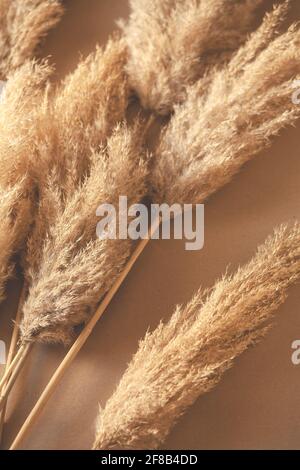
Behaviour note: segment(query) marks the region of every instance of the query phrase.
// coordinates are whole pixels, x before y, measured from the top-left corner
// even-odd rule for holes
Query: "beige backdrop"
[[[90,449],[93,440],[94,425],[99,403],[103,405],[112,393],[131,356],[148,327],[155,327],[161,318],[168,318],[176,304],[187,301],[199,286],[210,287],[230,263],[231,270],[248,260],[253,254],[257,244],[263,241],[276,225],[286,220],[299,218],[300,205],[299,194],[300,172],[299,137],[300,123],[297,128],[284,131],[269,150],[247,165],[231,184],[212,197],[206,205],[205,248],[200,252],[188,252],[184,250],[184,243],[179,241],[153,241],[142,256],[62,382],[24,445],[25,449]],[[298,286],[290,290],[289,299],[278,312],[275,327],[263,342],[243,355],[225,376],[221,384],[212,392],[202,397],[177,425],[169,437],[164,447],[170,449],[250,449],[257,448],[288,449],[300,447],[300,368],[291,363],[291,343],[300,337],[300,290]],[[43,49],[43,55],[50,55],[57,68],[57,78],[76,67],[80,53],[85,56],[98,42],[104,43],[115,26],[115,19],[128,13],[127,0],[68,0],[66,16],[57,29],[50,34]],[[8,418],[2,447],[7,448],[65,352],[62,347],[40,346],[35,349],[10,402]],[[1,306],[0,323],[1,338],[9,339],[11,331],[11,319],[17,303],[19,282],[15,281],[9,286],[9,299]],[[300,2],[295,2],[294,17],[300,18]]]

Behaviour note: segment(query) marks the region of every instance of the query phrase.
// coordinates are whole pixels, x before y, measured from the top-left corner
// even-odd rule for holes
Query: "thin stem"
[[[16,353],[19,334],[19,325],[21,320],[22,314],[22,310],[25,299],[27,288],[26,284],[24,281],[22,288],[19,299],[18,306],[15,318],[13,330],[10,345],[6,363],[6,369],[9,367]],[[6,408],[6,402],[0,415],[0,443],[1,445],[4,424],[5,420]]]
[[[3,376],[0,383],[0,391],[4,388],[10,376],[18,362],[23,352],[24,348],[24,346],[21,346],[16,354],[9,367],[7,367]]]
[[[7,400],[8,396],[16,381],[29,355],[32,345],[32,343],[27,343],[22,350],[22,353],[18,362],[13,371],[4,388],[1,392],[0,399],[0,411],[5,407]]]
[[[108,306],[139,257],[146,247],[149,241],[160,225],[160,218],[158,218],[152,225],[148,233],[148,236],[139,243],[118,279],[106,295],[91,319],[89,322],[75,341],[63,360],[60,365],[56,370],[37,402],[24,423],[9,450],[13,450],[17,449],[26,437],[48,402],[56,387],[65,373],[84,345],[86,341],[92,332],[98,321],[102,316]]]

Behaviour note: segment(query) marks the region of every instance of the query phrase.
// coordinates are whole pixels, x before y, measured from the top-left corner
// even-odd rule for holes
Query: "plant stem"
[[[91,319],[87,324],[73,344],[58,368],[56,370],[48,384],[41,395],[39,399],[27,418],[10,448],[10,450],[14,450],[18,448],[28,434],[35,422],[38,418],[47,404],[56,387],[65,373],[84,345],[99,320],[129,273],[137,260],[144,250],[152,236],[160,226],[160,217],[153,222],[153,223],[149,230],[147,238],[141,240],[118,279],[106,295]]]

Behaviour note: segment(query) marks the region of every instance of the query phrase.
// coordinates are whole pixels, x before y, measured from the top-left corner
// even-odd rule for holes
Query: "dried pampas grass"
[[[292,103],[292,82],[300,74],[300,28],[294,25],[282,34],[278,33],[278,26],[285,6],[280,6],[268,15],[260,28],[250,36],[249,40],[232,59],[229,64],[188,88],[186,101],[177,107],[169,125],[163,135],[157,150],[152,176],[153,198],[157,201],[171,204],[175,202],[180,203],[201,202],[229,181],[246,161],[251,159],[270,143],[270,138],[277,134],[284,126],[292,125],[300,115],[300,108]]]
[[[141,148],[141,128],[128,128],[124,125],[119,125],[109,140],[106,148],[94,153],[89,174],[72,195],[67,198],[64,207],[60,209],[54,225],[50,228],[44,244],[38,269],[30,273],[32,282],[27,300],[24,306],[24,316],[21,326],[21,338],[23,342],[39,341],[70,342],[74,335],[74,327],[89,320],[101,298],[114,283],[129,256],[132,246],[132,240],[97,240],[96,231],[97,221],[96,210],[101,203],[109,203],[117,207],[120,195],[127,195],[129,204],[138,203],[144,195],[146,190],[147,168]]]
[[[27,303],[24,308],[24,318],[21,328],[24,341],[37,339],[68,342],[73,337],[73,326],[84,320],[101,297],[101,272],[103,276],[103,290],[112,272],[104,273],[104,268],[97,260],[99,255],[104,260],[106,256],[122,264],[128,253],[124,243],[119,249],[117,243],[96,241],[96,209],[101,202],[116,201],[113,191],[122,190],[131,194],[134,189],[128,189],[130,172],[137,168],[135,195],[140,193],[140,176],[145,171],[132,156],[140,157],[141,143],[136,131],[118,127],[109,143],[106,151],[104,147],[117,122],[124,119],[128,105],[129,95],[128,81],[124,66],[127,57],[126,46],[121,39],[116,38],[108,42],[104,50],[99,48],[78,66],[76,70],[66,79],[50,100],[46,100],[42,119],[36,123],[40,137],[37,150],[45,169],[41,172],[41,165],[36,169],[39,186],[39,201],[33,229],[28,239],[26,252],[23,263],[26,280],[30,289]],[[42,292],[46,285],[54,291],[52,301],[59,303],[52,309],[48,291]],[[78,275],[77,281],[69,283]],[[116,172],[116,182],[112,178]],[[81,289],[86,285],[86,293]],[[59,278],[65,282],[56,282]],[[63,306],[70,300],[69,306]],[[116,256],[111,252],[116,249]],[[99,281],[98,294],[96,285]],[[39,295],[44,295],[44,302]],[[106,184],[109,180],[110,188]]]
[[[60,19],[63,13],[62,1],[57,0],[0,0],[0,80],[6,79],[10,73],[22,65],[27,60],[32,58],[41,40],[51,28],[55,26]]]
[[[32,221],[33,208],[34,185],[31,170],[35,156],[33,151],[35,135],[35,116],[42,100],[46,81],[51,71],[47,65],[39,65],[34,62],[28,62],[11,77],[6,86],[0,106],[0,198],[1,202],[0,217],[0,298],[3,298],[5,285],[13,270],[12,256],[18,251],[27,235]]]
[[[2,188],[0,185],[0,197],[1,201],[0,212],[0,301],[2,301],[5,296],[5,287],[13,272],[14,264],[12,260],[13,256],[22,243],[24,234],[28,229],[28,224],[31,220],[31,208],[29,200],[24,197],[24,187],[27,185],[23,179],[20,182],[9,188]]]
[[[50,69],[46,66],[29,63],[17,74],[13,76],[14,72],[24,65],[35,53],[38,45],[49,29],[57,23],[62,15],[63,9],[60,1],[54,0],[0,0],[0,87],[4,86],[2,81],[10,78],[6,93],[6,98],[0,101],[0,136],[1,143],[0,148],[0,197],[1,201],[0,218],[0,301],[4,296],[5,285],[12,273],[13,269],[12,257],[22,245],[27,235],[34,216],[33,212],[35,189],[34,177],[31,172],[31,167],[34,162],[34,145],[35,135],[34,122],[42,97],[40,86],[50,74]],[[21,313],[18,307],[7,360],[6,369],[10,366],[16,349],[18,333],[18,323]],[[4,400],[4,409],[0,416],[0,442],[4,423],[6,402]],[[25,295],[26,289],[24,284],[22,291]],[[3,132],[7,133],[3,139]]]
[[[127,58],[126,44],[122,38],[116,37],[109,40],[105,48],[96,47],[95,51],[79,64],[76,70],[65,79],[54,100],[53,109],[49,112],[52,116],[54,129],[56,133],[56,139],[59,143],[58,153],[60,162],[64,160],[64,190],[68,193],[77,187],[78,179],[87,171],[89,158],[92,149],[97,151],[110,135],[117,123],[124,120],[130,97],[128,79],[125,69]],[[53,154],[51,154],[51,162],[53,159]]]
[[[23,262],[24,266],[24,271],[28,284],[32,282],[31,273],[38,270],[42,248],[49,229],[63,210],[66,200],[71,197],[83,180],[89,174],[92,153],[98,151],[105,144],[115,125],[125,118],[129,97],[128,80],[124,68],[127,56],[125,44],[121,39],[116,38],[109,41],[105,49],[98,48],[84,60],[80,62],[75,71],[69,75],[57,89],[52,91],[50,100],[46,95],[43,107],[36,122],[36,151],[39,157],[39,164],[36,170],[36,177],[39,192],[38,205],[33,228],[27,243],[27,248]]]
[[[270,326],[270,322],[276,309],[282,304],[286,297],[288,287],[300,278],[300,227],[297,223],[294,227],[282,227],[259,248],[254,258],[232,276],[224,276],[209,293],[198,292],[188,305],[178,308],[167,324],[162,324],[152,333],[148,333],[138,349],[113,396],[109,399],[104,409],[100,411],[94,449],[110,450],[115,449],[156,449],[163,443],[173,425],[189,406],[193,404],[198,397],[212,389],[220,380],[225,371],[233,365],[233,360],[264,335]]]
[[[67,256],[76,256],[75,263],[79,277],[87,272],[92,277],[92,257],[98,254],[104,258],[99,246],[92,242],[97,222],[92,226],[96,214],[91,212],[95,204],[98,188],[106,174],[98,175],[105,168],[104,161],[96,163],[97,159],[106,159],[107,155],[103,148],[116,123],[124,119],[128,105],[129,95],[128,79],[124,67],[127,58],[126,45],[120,38],[116,37],[109,41],[105,49],[98,48],[84,60],[80,62],[76,70],[72,73],[57,87],[48,85],[34,120],[34,140],[31,152],[36,159],[31,159],[30,172],[38,201],[34,206],[34,219],[22,259],[25,281],[23,289],[24,297],[30,296],[31,288],[37,282],[41,263],[43,269],[47,250],[52,257],[51,248],[63,249],[61,265],[54,265],[60,272],[64,263],[68,264]],[[6,399],[30,351],[30,346],[21,346],[20,359],[2,392],[1,406],[5,406]],[[82,310],[87,314],[88,307],[80,305],[78,298],[81,293],[81,303],[88,303],[93,295],[93,287],[87,288],[85,293],[77,291],[77,305],[74,290],[66,292],[62,302],[72,299],[69,310],[78,305],[81,310],[77,316],[83,315]],[[65,233],[63,240],[56,239],[52,244],[48,242],[53,235],[51,231],[54,226]],[[55,339],[63,341],[67,334],[63,327],[57,326]],[[65,329],[68,321],[67,314],[62,306]],[[55,317],[49,335],[54,339]],[[25,316],[24,320],[28,333],[30,320]],[[115,268],[123,263],[121,257],[115,261]],[[83,201],[85,189],[88,193],[88,201]],[[85,229],[86,240],[81,235],[81,229]],[[83,277],[81,287],[89,281]],[[108,245],[107,252],[112,254],[112,247]],[[48,260],[48,275],[50,268],[52,259]],[[41,318],[41,322],[46,329],[45,318]],[[71,225],[73,229],[71,234],[67,233]],[[66,273],[64,278],[68,283],[68,277]],[[52,291],[55,296],[55,282]],[[63,242],[70,243],[64,248]],[[126,256],[126,246],[122,256]],[[72,320],[68,329],[72,330]],[[123,151],[126,146],[124,137]],[[77,289],[81,282],[78,278]],[[129,165],[129,169],[133,170],[133,165]],[[114,141],[117,147],[117,137]],[[111,170],[115,169],[111,163]],[[90,230],[86,227],[90,223]],[[65,229],[61,226],[66,223]],[[15,329],[20,326],[16,324]]]
[[[10,77],[1,97],[0,106],[0,197],[1,201],[0,218],[0,299],[3,298],[5,285],[12,272],[13,266],[11,262],[13,256],[20,247],[27,235],[33,216],[33,210],[34,178],[31,171],[31,165],[39,165],[34,159],[35,121],[42,99],[42,90],[51,71],[47,65],[28,61],[33,55],[38,44],[47,31],[58,22],[63,12],[61,2],[54,0],[0,0],[0,80],[5,80]]]
[[[185,88],[207,72],[212,67],[228,59],[234,50],[238,48],[246,38],[254,18],[254,12],[264,0],[183,0],[179,1],[171,0],[130,0],[131,12],[128,23],[121,23],[129,50],[129,59],[127,68],[132,86],[140,98],[143,106],[164,115],[171,112],[175,103],[182,102],[186,96]]]
[[[27,244],[27,252],[23,258],[24,272],[28,284],[30,284],[30,270],[35,270],[39,262],[41,250],[49,227],[54,223],[55,218],[64,205],[65,198],[72,194],[89,170],[92,149],[97,150],[104,143],[118,121],[124,119],[128,103],[129,93],[128,80],[124,68],[127,55],[125,43],[120,39],[116,38],[109,42],[104,50],[99,48],[78,66],[56,89],[46,82],[51,72],[47,65],[28,62],[11,76],[4,90],[0,107],[0,191],[2,204],[0,210],[0,297],[3,297],[5,284],[12,272],[11,260],[13,255],[21,246],[30,232]],[[38,190],[38,207],[35,201]]]

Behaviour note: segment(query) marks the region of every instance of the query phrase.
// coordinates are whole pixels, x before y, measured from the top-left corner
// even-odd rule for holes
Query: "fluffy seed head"
[[[129,365],[115,392],[99,415],[94,449],[107,450],[156,449],[163,443],[172,427],[189,406],[193,404],[198,397],[212,389],[220,380],[227,369],[232,366],[234,359],[265,334],[275,311],[286,298],[288,287],[300,279],[300,227],[297,223],[294,227],[281,227],[258,250],[254,258],[234,274],[223,278],[207,294],[199,291],[185,307],[178,307],[168,323],[162,324],[153,332],[147,334]]]

